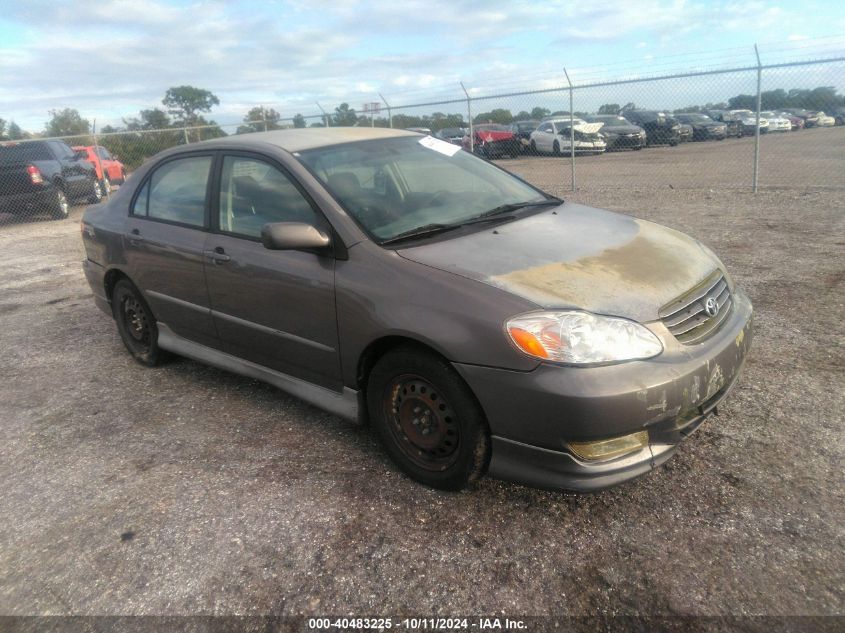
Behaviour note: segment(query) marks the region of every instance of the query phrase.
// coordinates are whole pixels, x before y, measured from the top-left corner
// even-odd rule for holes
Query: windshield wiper
[[[561,204],[562,200],[555,198],[550,198],[542,201],[504,204],[487,211],[476,217],[462,222],[449,224],[443,223],[432,223],[403,232],[380,242],[381,246],[407,240],[432,236],[469,225],[487,222],[512,220],[517,216],[505,214],[527,207],[555,205]]]
[[[493,216],[501,215],[524,208],[538,206],[558,205],[562,203],[562,200],[555,198],[545,199],[545,200],[529,202],[513,203],[501,205],[487,211],[474,218],[462,223],[469,224],[485,221]]]
[[[414,238],[425,237],[441,233],[460,228],[461,224],[432,223],[403,232],[380,242],[380,244],[384,245],[406,240]]]

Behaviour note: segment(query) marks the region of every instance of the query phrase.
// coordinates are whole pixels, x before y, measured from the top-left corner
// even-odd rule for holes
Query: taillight
[[[37,167],[33,165],[29,165],[26,169],[32,183],[33,184],[42,184],[44,181],[43,177],[40,171]]]

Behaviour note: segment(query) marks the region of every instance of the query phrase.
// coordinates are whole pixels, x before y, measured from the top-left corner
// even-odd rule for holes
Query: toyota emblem
[[[715,298],[710,297],[712,298],[708,298],[703,309],[708,316],[713,317],[717,315],[719,308],[718,304]]]

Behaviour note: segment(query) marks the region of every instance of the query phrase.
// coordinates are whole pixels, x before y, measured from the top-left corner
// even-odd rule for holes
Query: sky
[[[461,80],[473,96],[565,86],[564,66],[575,84],[636,76],[650,76],[690,70],[754,65],[753,43],[758,43],[763,63],[845,56],[845,3],[834,0],[768,1],[641,0],[564,2],[507,0],[374,0],[369,2],[306,0],[194,0],[0,0],[0,118],[16,121],[24,130],[42,131],[51,109],[74,108],[99,126],[117,124],[141,110],[159,106],[168,87],[187,84],[210,90],[221,100],[209,116],[221,124],[237,123],[255,104],[274,108],[284,116],[319,114],[318,104],[331,112],[341,101],[360,111],[364,103],[380,101],[379,92],[393,106],[462,98]],[[596,109],[601,102],[633,102],[651,107],[668,107],[723,100],[740,92],[754,92],[754,72],[731,76],[598,89],[578,93],[580,110]],[[845,93],[845,62],[834,66],[794,68],[767,76],[764,88],[833,85]],[[473,106],[480,110],[506,106],[515,111],[539,105],[568,109],[560,94],[481,101]],[[413,113],[465,112],[461,104],[414,109]]]

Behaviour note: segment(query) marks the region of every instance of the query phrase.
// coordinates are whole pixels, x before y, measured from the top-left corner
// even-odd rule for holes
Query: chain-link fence
[[[223,136],[292,127],[359,125],[414,129],[440,137],[489,159],[500,160],[504,167],[555,194],[577,189],[640,188],[736,189],[781,188],[845,189],[845,57],[832,59],[595,82],[572,80],[564,70],[561,78],[548,78],[537,90],[510,92],[503,86],[487,90],[459,84],[454,94],[410,104],[395,103],[379,94],[357,111],[342,106],[330,111],[317,104],[319,111],[284,119],[250,121],[229,125],[125,131],[70,137],[0,141],[0,218],[37,216],[66,217],[72,204],[100,201],[148,158],[167,148]]]

